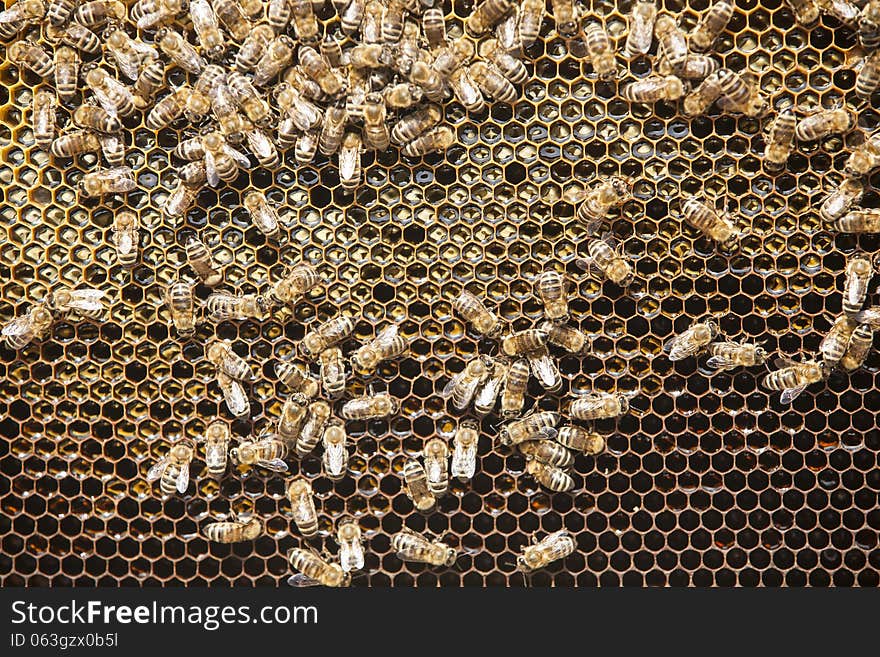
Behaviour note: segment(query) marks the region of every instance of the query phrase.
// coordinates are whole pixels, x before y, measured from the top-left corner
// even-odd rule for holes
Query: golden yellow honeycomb
[[[296,166],[291,150],[275,172],[256,167],[228,187],[201,192],[198,206],[176,221],[163,218],[160,208],[176,182],[170,150],[182,137],[172,127],[151,133],[136,115],[126,121],[133,141],[127,156],[140,186],[123,201],[80,202],[73,188],[97,158],[52,159],[34,145],[27,114],[38,79],[5,60],[0,65],[0,278],[3,321],[21,312],[53,286],[86,283],[109,291],[113,302],[108,323],[58,323],[50,336],[17,352],[0,347],[0,583],[6,586],[278,585],[291,574],[284,553],[300,544],[284,493],[284,478],[257,472],[212,481],[197,460],[189,493],[162,500],[143,476],[174,440],[199,437],[210,420],[229,417],[202,349],[214,332],[247,356],[261,376],[251,391],[253,421],[231,423],[239,437],[276,418],[287,391],[276,385],[272,362],[290,353],[310,322],[344,310],[360,317],[355,338],[371,336],[375,325],[394,320],[413,341],[411,356],[383,365],[376,380],[402,401],[401,413],[387,421],[348,424],[355,445],[350,476],[337,483],[324,478],[317,455],[291,464],[314,483],[324,537],[343,513],[357,515],[366,538],[367,568],[352,583],[372,586],[879,585],[879,354],[874,350],[863,369],[812,387],[787,408],[758,386],[762,370],[713,374],[694,359],[672,364],[662,354],[663,340],[711,312],[728,336],[764,341],[769,352],[814,352],[839,307],[846,254],[880,249],[877,236],[835,235],[824,229],[817,212],[822,195],[840,178],[849,136],[798,147],[785,173],[771,177],[762,170],[762,121],[718,112],[687,121],[672,104],[630,105],[568,52],[548,19],[530,53],[534,75],[523,87],[521,100],[472,117],[454,102],[445,109],[458,141],[447,153],[410,161],[393,149],[365,160],[365,182],[353,197],[342,192],[335,161]],[[477,475],[470,484],[457,483],[429,517],[414,512],[398,477],[404,461],[434,435],[450,438],[455,422],[438,392],[471,355],[486,349],[451,311],[451,301],[463,286],[486,297],[517,330],[542,318],[532,282],[547,267],[577,273],[573,260],[584,255],[586,234],[561,196],[564,189],[614,172],[635,177],[634,195],[611,226],[636,264],[637,279],[628,292],[584,278],[572,299],[573,321],[594,340],[590,355],[560,358],[565,394],[592,389],[633,392],[640,411],[597,427],[608,439],[603,455],[575,459],[579,486],[572,494],[549,494],[526,475],[523,457],[496,445],[497,417],[484,419]],[[754,73],[775,107],[825,105],[853,97],[855,33],[827,17],[809,31],[796,25],[782,0],[736,0],[736,14],[714,49],[727,68]],[[289,312],[261,321],[201,325],[195,340],[181,341],[169,327],[162,291],[186,264],[183,245],[197,231],[225,268],[226,288],[255,293],[293,261],[313,262],[333,282]],[[725,201],[752,226],[739,252],[728,259],[674,215],[683,197],[701,192]],[[402,563],[390,548],[390,536],[403,525],[442,534],[463,553],[451,570]],[[564,527],[576,535],[578,552],[526,578],[516,571],[515,554],[532,538]],[[264,518],[268,532],[253,543],[211,545],[198,530],[232,509]],[[109,236],[114,211],[126,206],[140,216],[141,262],[130,273],[117,265]],[[240,199],[253,186],[280,204],[287,240],[268,242],[250,223]],[[630,0],[589,4],[616,38],[624,34]],[[709,0],[665,2],[690,28]],[[471,12],[472,2],[445,3],[450,27]],[[860,111],[861,129],[878,125],[874,107]],[[632,75],[645,75],[650,66],[644,59],[631,63]],[[558,407],[559,396],[541,397],[541,407]],[[327,24],[334,15],[329,2],[318,15]],[[864,204],[877,201],[875,184]]]

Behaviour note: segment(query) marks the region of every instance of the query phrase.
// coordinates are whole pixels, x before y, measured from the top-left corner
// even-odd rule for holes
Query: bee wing
[[[397,338],[399,331],[398,327],[395,323],[386,327],[379,332],[374,339],[375,344],[379,347],[384,347],[388,346]]]
[[[557,370],[550,356],[545,353],[537,357],[531,357],[528,359],[531,366],[532,372],[537,379],[546,387],[551,387],[555,385],[557,380]]]
[[[796,398],[805,390],[806,386],[799,386],[795,388],[784,389],[782,393],[780,399],[780,403],[787,404],[793,402],[795,398]]]
[[[262,460],[257,461],[257,465],[271,471],[276,472],[282,473],[288,471],[288,466],[283,460],[279,459],[273,459],[268,461]]]
[[[29,336],[33,334],[32,324],[28,316],[21,316],[13,319],[4,325],[0,333],[5,336]]]
[[[220,371],[218,375],[218,380],[226,402],[230,412],[239,417],[246,416],[250,410],[249,402],[242,384]]]
[[[143,58],[154,59],[158,59],[158,53],[154,47],[138,39],[132,39],[130,42],[133,49]]]
[[[216,167],[215,159],[212,153],[206,151],[204,157],[207,181],[213,187],[219,186],[219,176]]]
[[[585,200],[588,194],[588,189],[577,187],[570,187],[563,192],[562,199],[569,204],[576,205]]]
[[[151,467],[147,473],[146,478],[149,483],[155,481],[161,477],[162,473],[167,466],[168,462],[167,458],[163,457],[155,465]]]
[[[150,28],[163,19],[163,11],[156,11],[144,14],[137,19],[137,28],[143,30]]]
[[[188,463],[186,463],[181,466],[179,474],[176,481],[176,488],[178,492],[182,494],[186,492],[189,483],[190,467]]]
[[[543,427],[539,433],[543,435],[546,439],[551,440],[555,440],[558,435],[558,430],[553,427]]]
[[[73,290],[71,293],[71,301],[67,304],[66,308],[71,310],[98,311],[103,310],[102,298],[105,296],[103,291],[90,289],[84,289],[82,290]]]
[[[723,369],[737,366],[735,365],[737,364],[727,357],[723,356],[716,356],[718,355],[710,357],[707,361],[707,366],[713,369]]]
[[[847,301],[851,304],[856,306],[860,305],[867,290],[867,285],[860,285],[859,275],[852,274],[847,277],[844,285],[847,295]]]
[[[250,168],[250,160],[246,155],[228,145],[224,145],[224,153],[231,157],[241,168]]]
[[[22,20],[20,13],[11,9],[0,12],[0,24],[10,23],[17,22]]]
[[[593,259],[588,256],[575,259],[575,265],[589,275],[594,275],[601,274],[601,268],[597,265]]]
[[[468,383],[464,390],[464,394],[461,400],[461,406],[455,406],[459,410],[463,410],[472,400],[480,383],[479,379],[475,379]]]
[[[299,573],[288,578],[287,581],[288,585],[298,588],[307,587],[320,586],[320,582],[303,574]]]
[[[464,376],[465,370],[453,376],[450,380],[444,387],[440,395],[444,398],[448,398],[451,396],[454,389],[462,379]]]
[[[774,366],[778,369],[781,369],[798,365],[798,362],[788,357],[777,357],[773,362]]]
[[[123,231],[116,234],[116,245],[119,253],[124,255],[132,252],[134,247],[134,241],[132,233],[129,231]]]

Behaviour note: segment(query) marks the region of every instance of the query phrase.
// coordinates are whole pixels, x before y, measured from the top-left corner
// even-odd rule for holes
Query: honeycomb
[[[0,313],[5,321],[57,284],[87,283],[108,290],[113,300],[108,323],[57,323],[51,336],[17,352],[1,347],[0,580],[4,586],[278,585],[291,573],[284,552],[299,544],[281,477],[253,473],[212,481],[197,460],[188,494],[162,500],[143,479],[146,471],[177,439],[198,437],[214,417],[230,419],[202,349],[212,333],[230,340],[261,372],[251,395],[253,420],[231,422],[237,436],[277,417],[286,391],[277,388],[271,362],[291,352],[310,321],[344,310],[360,317],[355,338],[366,339],[376,323],[396,321],[413,341],[411,356],[383,365],[377,379],[402,401],[401,413],[387,421],[350,423],[352,475],[335,484],[322,476],[317,455],[291,465],[314,483],[324,536],[342,514],[355,514],[365,533],[368,563],[353,585],[394,586],[663,586],[877,586],[880,564],[877,455],[880,353],[873,351],[863,369],[810,388],[788,408],[758,386],[761,370],[714,374],[693,358],[673,364],[661,354],[664,339],[711,313],[727,335],[764,341],[769,352],[814,352],[839,304],[845,258],[857,248],[877,252],[878,236],[835,235],[824,229],[817,213],[820,197],[839,178],[846,149],[858,135],[799,146],[784,173],[770,177],[761,169],[762,121],[718,112],[686,121],[671,103],[632,106],[618,96],[616,83],[598,81],[589,66],[570,56],[548,19],[531,53],[534,74],[513,106],[495,104],[484,116],[469,116],[454,103],[445,112],[459,139],[448,153],[410,161],[393,149],[365,159],[366,181],[353,198],[342,191],[335,165],[322,158],[297,168],[290,151],[277,171],[255,168],[228,187],[201,192],[198,205],[181,220],[163,220],[160,210],[175,181],[169,150],[182,136],[170,128],[153,134],[132,117],[129,160],[140,186],[123,201],[81,203],[73,189],[95,156],[53,161],[34,145],[27,114],[37,77],[0,63],[0,176],[4,195],[0,218]],[[497,416],[484,419],[477,474],[469,485],[456,482],[431,516],[418,515],[401,489],[401,464],[432,436],[451,437],[455,423],[438,391],[469,357],[492,346],[475,339],[450,309],[461,286],[484,295],[516,329],[527,328],[542,317],[531,284],[545,267],[569,270],[584,251],[584,234],[561,190],[613,172],[635,177],[635,196],[614,219],[612,229],[636,261],[637,279],[628,292],[584,278],[572,298],[573,321],[594,340],[590,355],[561,357],[564,391],[538,403],[554,409],[567,394],[592,389],[633,393],[638,412],[598,427],[608,440],[604,454],[575,460],[579,486],[573,494],[549,494],[526,475],[523,457],[496,445]],[[737,12],[714,50],[728,68],[754,73],[775,107],[825,105],[853,96],[855,34],[827,16],[809,31],[797,26],[782,0],[736,0]],[[179,341],[169,328],[162,290],[185,264],[183,243],[196,230],[225,267],[227,287],[254,293],[295,260],[313,263],[334,282],[290,311],[263,321],[202,325],[193,341]],[[674,216],[682,198],[702,191],[725,202],[752,226],[739,252],[728,258]],[[463,553],[451,570],[402,563],[390,548],[390,536],[403,525],[442,534]],[[515,567],[515,555],[530,539],[563,527],[577,535],[577,552],[526,579]],[[268,532],[253,543],[211,545],[198,531],[207,521],[224,517],[230,509],[263,517]],[[108,235],[114,212],[123,206],[139,214],[142,228],[141,262],[131,273],[118,267]],[[241,204],[243,192],[255,186],[280,205],[289,238],[279,247],[252,227]],[[623,35],[630,1],[591,5],[615,38]],[[690,29],[709,0],[664,3]],[[447,2],[447,19],[460,25],[472,4]],[[861,128],[877,126],[877,111],[870,105],[860,111]],[[865,205],[876,205],[879,179],[875,174]],[[647,75],[648,62],[635,60],[632,75]],[[326,22],[334,13],[329,4],[319,14]]]

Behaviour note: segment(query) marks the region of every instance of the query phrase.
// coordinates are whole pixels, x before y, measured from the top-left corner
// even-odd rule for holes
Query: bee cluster
[[[138,0],[127,14],[125,5],[115,0],[93,0],[77,6],[69,0],[25,0],[0,13],[0,39],[17,39],[6,48],[9,59],[55,85],[55,94],[42,88],[33,95],[33,127],[35,142],[56,157],[73,157],[83,153],[101,153],[109,168],[87,173],[79,185],[84,198],[131,192],[137,185],[126,161],[125,119],[141,112],[147,129],[192,126],[192,133],[175,146],[174,155],[185,162],[178,170],[179,183],[162,210],[170,217],[182,216],[195,202],[200,188],[231,182],[253,165],[277,168],[284,152],[291,150],[298,165],[337,154],[341,187],[352,193],[362,182],[362,155],[396,146],[409,158],[447,149],[455,140],[453,128],[442,124],[444,103],[452,99],[471,112],[483,112],[489,100],[510,103],[519,96],[515,86],[527,80],[524,49],[536,39],[544,12],[506,0],[484,0],[465,21],[464,33],[446,35],[446,19],[440,8],[426,7],[418,0],[346,0],[334,2],[336,21],[319,22],[316,12],[324,5],[307,0],[273,0],[267,3],[232,0]],[[244,202],[256,225],[269,237],[278,237],[277,217],[264,199],[253,195]],[[71,111],[67,128],[59,135],[56,116],[59,100]],[[166,76],[178,81],[169,90]],[[86,84],[80,96],[80,75]]]

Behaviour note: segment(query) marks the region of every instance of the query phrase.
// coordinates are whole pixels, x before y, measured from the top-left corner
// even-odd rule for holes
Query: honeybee
[[[175,21],[179,15],[184,13],[188,6],[186,0],[137,0],[132,7],[132,19],[136,21],[136,28],[144,30],[151,29],[161,25]]]
[[[386,121],[386,108],[383,97],[378,93],[371,93],[366,96],[363,112],[364,128],[363,132],[364,142],[367,146],[380,151],[387,149],[390,143],[390,136]]]
[[[270,24],[259,23],[253,26],[238,51],[235,58],[235,68],[241,73],[246,73],[252,71],[256,66],[261,56],[275,36],[275,32],[271,26],[272,16],[270,12],[269,18]],[[269,7],[271,13],[272,6],[276,3],[270,2]],[[285,4],[287,0],[282,0]]]
[[[544,388],[549,392],[555,392],[559,390],[562,384],[562,378],[554,360],[550,355],[547,346],[543,346],[527,354],[527,357],[532,373]]]
[[[663,12],[656,17],[654,27],[654,34],[663,50],[664,54],[670,65],[673,73],[679,72],[686,62],[689,52],[687,38],[673,17]]]
[[[194,455],[194,449],[190,441],[182,441],[173,445],[165,456],[160,459],[155,465],[151,467],[146,476],[147,482],[151,483],[159,479],[160,484],[160,490],[163,495],[173,495],[176,491],[183,495],[186,491],[189,484],[190,464]]]
[[[354,323],[351,318],[346,315],[340,314],[325,321],[306,333],[299,345],[299,351],[304,357],[313,360],[322,352],[348,338],[354,330]]]
[[[210,59],[216,59],[223,56],[226,50],[225,37],[219,26],[217,17],[208,0],[189,0],[189,14],[200,46]]]
[[[854,320],[844,315],[840,315],[834,322],[831,328],[819,345],[819,351],[823,361],[823,365],[829,370],[838,364],[845,353],[857,324]]]
[[[102,47],[102,42],[98,35],[87,27],[75,22],[62,27],[47,26],[46,31],[46,39],[52,43],[59,42],[78,50],[90,54],[96,54],[100,52]]]
[[[513,445],[530,440],[555,439],[557,435],[556,427],[561,417],[559,413],[548,411],[536,411],[521,419],[512,421],[502,426],[498,436],[503,445]]]
[[[845,165],[845,173],[850,176],[857,176],[866,175],[880,165],[880,132],[869,137],[859,146],[853,149]]]
[[[587,225],[588,232],[594,232],[612,209],[621,206],[632,197],[632,190],[633,180],[629,177],[613,175],[601,179],[589,189],[575,188],[567,190],[562,197],[566,202],[577,205],[577,218]]]
[[[66,287],[62,287],[52,291],[47,295],[45,303],[47,308],[51,311],[56,318],[71,316],[76,319],[87,319],[100,322],[105,311],[103,303],[105,292],[96,289],[86,288],[72,290]]]
[[[165,63],[158,59],[149,62],[141,68],[137,78],[132,86],[135,104],[138,109],[143,110],[150,106],[154,97],[165,85]]]
[[[270,26],[272,27],[274,34],[280,34],[286,31],[291,18],[292,12],[290,0],[269,0],[267,7],[267,19]]]
[[[479,386],[486,382],[493,370],[494,366],[492,359],[487,356],[479,356],[470,360],[462,371],[451,378],[444,388],[441,394],[444,398],[450,398],[454,409],[462,412],[471,402]]]
[[[114,0],[92,0],[83,4],[77,6],[74,12],[73,19],[76,22],[87,27],[99,25],[109,21],[124,21],[126,17],[126,9],[124,3]]]
[[[551,0],[551,8],[556,28],[557,33],[565,39],[572,39],[577,36],[580,30],[580,11],[573,0]]]
[[[300,263],[287,269],[281,278],[270,286],[267,296],[272,303],[277,305],[286,304],[294,304],[310,291],[324,282],[323,278],[314,267],[306,263]]]
[[[880,46],[880,3],[876,0],[868,0],[862,10],[858,23],[858,35],[862,46],[869,50],[873,50]]]
[[[696,52],[701,53],[710,49],[715,41],[727,26],[734,13],[734,5],[726,0],[718,0],[703,13],[697,25],[691,33],[688,42],[690,49]]]
[[[258,61],[254,70],[253,84],[257,86],[265,86],[285,68],[291,63],[293,52],[293,41],[285,35],[275,37],[266,48],[264,53]]]
[[[302,427],[306,419],[308,411],[307,405],[308,401],[306,397],[299,393],[294,393],[287,399],[282,407],[281,414],[278,423],[278,436],[288,449],[295,449]]]
[[[700,81],[718,71],[721,67],[720,63],[715,59],[706,55],[691,53],[688,56],[684,64],[675,75],[684,80],[696,79]],[[654,72],[662,76],[673,74],[673,70],[665,56],[662,52],[659,52],[655,62]],[[714,97],[706,106],[706,109],[714,101]]]
[[[548,335],[547,339],[548,343],[562,348],[570,353],[579,354],[586,352],[590,345],[590,339],[580,330],[572,326],[547,321],[541,324],[539,328],[546,331]]]
[[[504,328],[500,319],[486,307],[480,299],[466,290],[462,290],[458,297],[453,300],[452,305],[453,309],[459,313],[467,323],[471,325],[476,332],[489,338],[499,337]]]
[[[40,21],[46,14],[46,8],[41,0],[20,0],[7,9],[0,11],[0,39],[8,39],[13,37],[27,26],[33,23]]]
[[[365,13],[366,0],[350,0],[341,11],[338,10],[340,20],[340,24],[344,34],[351,35],[359,30]]]
[[[778,113],[768,128],[764,156],[765,167],[770,171],[778,171],[784,167],[792,150],[796,121],[795,115],[791,109],[787,109]]]
[[[427,485],[431,493],[436,497],[445,495],[448,490],[449,481],[448,464],[449,450],[445,442],[437,437],[426,442],[423,449],[424,466],[427,477]]]
[[[381,23],[381,40],[389,44],[397,43],[401,38],[404,29],[405,15],[408,10],[408,6],[413,4],[407,0],[387,0],[385,3],[385,11]]]
[[[360,136],[353,132],[347,132],[344,137],[339,155],[338,163],[338,167],[340,179],[343,189],[350,192],[354,191],[360,183],[362,169],[361,156],[362,144]]]
[[[678,361],[698,354],[705,350],[709,345],[720,333],[720,329],[717,323],[711,319],[696,323],[682,333],[672,337],[664,343],[663,349],[668,355],[669,361]]]
[[[629,403],[625,395],[602,392],[592,392],[579,397],[571,402],[570,413],[573,418],[585,421],[616,418],[626,414],[629,410]]]
[[[60,99],[67,101],[71,100],[77,91],[79,74],[80,61],[79,56],[76,51],[67,46],[60,46],[55,49],[54,57],[56,90]]]
[[[502,102],[511,103],[516,99],[517,93],[516,89],[510,81],[492,64],[480,60],[474,62],[469,68],[469,72],[472,78],[482,92],[487,96],[493,98],[497,101]]]
[[[846,266],[846,278],[844,283],[842,307],[844,313],[851,317],[860,311],[866,299],[869,284],[875,272],[871,259],[864,254],[859,253],[849,259]]]
[[[815,109],[807,116],[799,121],[795,129],[795,136],[800,141],[814,141],[835,133],[847,133],[856,126],[858,115],[852,110],[843,106],[831,109]]]
[[[519,18],[522,13],[522,10],[512,12],[497,25],[495,29],[495,37],[503,49],[509,53],[519,55],[524,53],[525,48],[520,31],[520,23]],[[530,38],[528,32],[525,38]]]
[[[331,412],[330,404],[322,400],[318,400],[311,403],[308,408],[308,414],[296,441],[295,450],[298,456],[303,457],[307,455],[313,451],[322,437],[327,423],[330,418]]]
[[[431,7],[426,9],[422,15],[422,30],[430,49],[438,48],[446,42],[446,34],[445,17],[442,9],[438,7]]]
[[[652,44],[655,20],[657,16],[657,8],[654,0],[640,0],[633,4],[629,18],[628,31],[623,51],[624,57],[631,58],[647,54]]]
[[[55,69],[55,65],[52,57],[39,45],[29,40],[25,39],[10,44],[7,48],[7,57],[14,63],[20,66],[23,66],[45,80],[53,76]]]
[[[541,462],[533,459],[527,461],[526,467],[526,471],[530,474],[543,486],[554,492],[567,492],[571,490],[575,487],[575,482],[572,476],[563,470],[559,468]]]
[[[270,107],[247,77],[236,71],[232,71],[227,74],[226,83],[228,89],[249,120],[259,127],[267,127],[273,118]]]
[[[423,61],[417,61],[412,64],[409,73],[409,78],[410,82],[418,86],[429,100],[433,102],[439,102],[444,99],[447,94],[446,87],[443,76],[436,70],[437,62],[435,61],[433,67]]]
[[[302,94],[289,84],[285,82],[278,85],[274,91],[276,101],[283,115],[290,120],[296,129],[304,132],[316,129],[320,126],[322,119],[322,114],[320,109],[305,98]]]
[[[155,41],[162,52],[176,65],[188,72],[197,75],[201,73],[206,64],[205,60],[191,44],[180,34],[169,27],[163,27],[156,34]]]
[[[627,85],[621,91],[621,95],[630,102],[649,103],[661,101],[670,101],[680,99],[685,93],[685,86],[679,78],[674,75],[662,76],[652,75]]]
[[[255,378],[249,365],[246,360],[236,354],[233,350],[230,341],[226,340],[212,339],[208,344],[206,348],[206,359],[219,370],[236,380],[241,381],[250,380]]]
[[[839,363],[840,367],[848,372],[854,371],[863,365],[873,345],[874,333],[872,327],[867,324],[859,324],[853,332],[848,346],[846,351]]]
[[[451,567],[457,559],[457,551],[453,548],[438,540],[432,541],[404,526],[401,531],[393,535],[391,541],[392,548],[396,551],[398,557],[404,561],[426,564],[436,566],[444,566]]]
[[[441,109],[436,105],[430,104],[402,118],[392,127],[390,135],[392,144],[400,145],[412,141],[432,128],[439,123],[441,116]]]
[[[479,425],[475,420],[467,419],[459,423],[453,438],[453,452],[451,462],[451,475],[462,481],[468,481],[473,477],[476,469],[477,452],[479,437]]]
[[[858,72],[855,84],[855,90],[858,97],[869,100],[871,96],[880,86],[880,53],[875,50],[865,57]]]
[[[259,518],[253,517],[247,522],[240,521],[233,514],[233,520],[229,521],[214,522],[208,525],[204,528],[204,534],[207,539],[214,542],[226,544],[256,540],[263,531],[263,525]]]
[[[99,169],[85,174],[80,181],[78,188],[80,195],[85,198],[90,198],[117,193],[126,193],[134,190],[137,186],[133,172],[129,166],[124,166],[107,169]]]
[[[228,426],[223,421],[215,421],[207,426],[203,440],[205,452],[205,462],[208,473],[213,477],[217,478],[222,477],[226,470],[228,458],[228,448],[231,441],[231,433]]]
[[[235,41],[242,41],[249,35],[252,25],[246,16],[242,5],[236,0],[213,0],[212,3],[215,14],[220,21],[225,27]]]
[[[479,87],[470,73],[469,67],[465,66],[461,66],[453,71],[448,78],[447,81],[457,101],[463,105],[468,112],[478,113],[482,112],[486,107],[485,100]]]
[[[492,63],[505,78],[514,84],[522,84],[528,79],[528,72],[522,61],[510,54],[502,48],[497,39],[488,39],[481,42],[479,48],[480,56]]]
[[[402,147],[401,152],[408,157],[419,157],[435,151],[444,151],[454,143],[454,133],[448,126],[439,126],[432,128]]]
[[[322,460],[324,471],[328,478],[335,480],[341,479],[347,471],[349,456],[347,449],[347,437],[344,422],[337,418],[331,418],[326,425],[322,439],[324,449]]]
[[[230,182],[238,176],[239,168],[246,169],[250,167],[250,161],[246,156],[228,144],[224,134],[218,131],[214,131],[205,135],[202,139],[202,145],[204,149],[204,158],[207,181],[212,187],[218,186],[220,181]],[[247,208],[246,198],[245,203]]]
[[[508,356],[520,356],[539,349],[547,344],[547,332],[540,329],[532,328],[513,333],[509,335],[502,340],[501,347],[504,354]]]
[[[824,200],[820,208],[820,216],[827,222],[832,223],[842,218],[855,202],[856,203],[862,196],[865,189],[864,183],[857,179],[849,178],[845,178],[836,188],[832,190]]]
[[[396,413],[399,409],[399,402],[393,398],[386,392],[382,393],[370,394],[351,399],[342,406],[341,413],[343,418],[349,420],[364,420],[385,418]]]
[[[831,228],[840,232],[857,233],[876,233],[880,232],[880,211],[873,209],[860,209],[848,212],[842,217],[830,223]]]
[[[390,325],[381,330],[374,339],[359,348],[352,357],[351,361],[354,369],[364,376],[373,373],[382,361],[394,358],[406,352],[408,348],[408,341],[403,337],[399,335],[398,325]]]
[[[297,587],[302,587],[319,585],[329,587],[346,587],[350,585],[350,575],[338,564],[327,561],[313,551],[293,548],[287,552],[287,557],[292,567],[301,572],[288,578],[288,584]]]
[[[90,88],[99,104],[109,113],[127,117],[134,113],[136,109],[134,95],[128,87],[109,75],[103,68],[93,68],[86,73],[85,80],[86,84]]]
[[[615,76],[617,68],[615,57],[615,51],[610,38],[604,27],[600,23],[592,21],[585,27],[584,38],[588,54],[595,73],[601,79],[606,80]]]
[[[525,398],[530,371],[529,362],[525,359],[517,359],[507,370],[501,401],[501,416],[507,419],[517,416],[522,412],[525,402]]]
[[[861,10],[859,4],[852,3],[847,0],[816,0],[816,4],[822,13],[829,15],[833,17],[843,24],[852,28],[856,28],[858,24]],[[860,4],[864,4],[863,0],[860,0]]]
[[[346,573],[363,569],[365,560],[361,530],[356,520],[346,516],[338,522],[336,532],[336,539],[339,546],[339,560],[341,568]]]
[[[722,94],[721,78],[723,69],[719,69],[709,74],[695,89],[685,96],[682,106],[682,110],[685,116],[692,117],[704,114],[709,108]]]
[[[74,110],[71,116],[73,124],[84,129],[91,130],[108,134],[117,132],[122,129],[122,125],[118,117],[114,114],[108,112],[101,107],[93,105],[81,105]]]
[[[142,65],[148,60],[158,59],[158,54],[153,47],[129,36],[124,30],[116,26],[112,26],[104,32],[104,44],[106,49],[112,57],[120,73],[132,81],[137,80]]]
[[[287,488],[287,497],[290,501],[290,509],[293,514],[293,520],[302,535],[307,538],[318,535],[318,513],[315,509],[315,502],[312,490],[312,485],[302,477],[296,477]]]
[[[557,442],[571,450],[589,455],[596,455],[602,452],[605,447],[605,440],[601,435],[578,426],[570,425],[560,427],[556,440]]]
[[[188,99],[193,91],[187,85],[174,90],[156,103],[147,115],[145,123],[148,128],[157,131],[165,127],[182,116],[186,108]]]
[[[319,47],[321,54],[329,65],[333,68],[340,68],[343,64],[343,53],[341,40],[330,34],[326,34]]]
[[[135,266],[138,257],[139,237],[139,220],[137,215],[129,211],[119,211],[114,217],[111,240],[115,248],[119,264],[125,268],[130,268]]]
[[[286,444],[271,434],[264,434],[255,439],[240,442],[238,446],[233,448],[229,452],[229,458],[234,465],[257,466],[273,472],[282,473],[287,471],[288,467],[284,460],[287,456],[288,450]]]
[[[814,0],[785,0],[794,14],[796,20],[801,26],[809,27],[818,21],[819,17],[819,10],[817,5]]]
[[[362,42],[369,44],[374,44],[382,42],[382,25],[384,21],[385,7],[383,0],[365,0],[362,18],[360,25],[360,37]]]
[[[248,192],[243,199],[244,206],[248,212],[255,226],[268,238],[276,238],[280,236],[279,218],[276,210],[268,201],[264,193],[258,190]]]
[[[175,218],[184,215],[194,204],[198,194],[198,189],[188,185],[182,179],[177,182],[175,187],[169,195],[162,207],[163,215],[169,218]]]
[[[414,459],[408,459],[404,465],[403,469],[404,487],[407,495],[413,503],[417,510],[421,512],[428,512],[434,509],[436,505],[436,498],[433,492],[433,487],[429,484],[428,475],[425,468],[419,462]]]
[[[804,360],[800,362],[785,357],[776,359],[774,363],[778,369],[765,376],[761,384],[770,391],[783,391],[779,402],[786,404],[793,402],[803,391],[807,386],[821,381],[827,378],[828,371],[824,363],[814,360]]]
[[[235,417],[247,417],[250,413],[250,404],[244,387],[240,381],[233,378],[220,369],[217,373],[217,379],[218,385],[222,393],[228,409]]]
[[[576,548],[575,540],[567,530],[561,530],[548,535],[540,541],[524,547],[522,553],[517,558],[517,564],[519,569],[524,572],[531,572],[547,566],[552,562],[563,559],[574,552]]]
[[[314,398],[317,394],[319,390],[319,382],[309,375],[310,374],[297,364],[289,360],[277,362],[275,366],[275,372],[280,382],[295,392],[300,394],[308,398]]]
[[[763,347],[754,343],[723,341],[709,344],[710,357],[707,361],[707,366],[720,370],[731,370],[737,367],[749,367],[763,365],[767,359],[767,354]]]
[[[546,465],[552,466],[563,470],[571,467],[574,461],[574,457],[568,449],[557,442],[550,440],[538,440],[536,441],[527,441],[517,445],[518,451],[529,459],[535,460]]]
[[[576,259],[575,264],[588,273],[597,274],[622,287],[626,287],[632,283],[634,276],[633,268],[628,258],[623,254],[622,246],[615,244],[615,240],[610,235],[603,238],[591,239],[588,243],[586,257]]]
[[[312,0],[289,0],[293,21],[294,31],[297,39],[303,44],[307,44],[316,43],[319,38],[319,26],[313,8]]]
[[[266,308],[262,300],[256,295],[252,294],[238,295],[227,292],[213,292],[205,302],[205,309],[209,318],[215,321],[236,320],[242,320],[250,318],[260,318],[265,314]]]
[[[46,149],[52,144],[56,130],[56,103],[55,96],[52,92],[45,89],[41,89],[34,92],[32,100],[32,129],[35,144],[42,149]]]
[[[3,325],[1,333],[10,349],[17,350],[22,348],[36,339],[42,339],[54,323],[54,317],[45,303],[34,304],[24,315],[12,319]]]
[[[514,18],[517,22],[518,39],[522,48],[528,48],[537,40],[546,10],[545,2],[541,0],[521,0],[518,12],[514,12]],[[557,32],[561,35],[565,32],[576,31],[576,27],[567,24],[562,25],[565,21],[565,15],[556,20]]]
[[[206,245],[195,236],[190,236],[185,245],[185,249],[188,263],[206,286],[213,287],[220,283],[222,279],[222,274],[217,267]]]
[[[50,146],[50,153],[56,157],[72,157],[82,153],[99,151],[101,147],[101,143],[96,134],[92,132],[83,130],[77,130],[57,136]]]
[[[111,135],[98,135],[99,142],[101,151],[108,165],[113,166],[120,166],[124,164],[125,160],[125,144],[122,135],[117,134]]]
[[[327,107],[321,129],[318,142],[318,150],[323,154],[329,156],[333,154],[340,148],[348,119],[348,113],[344,106],[338,105]]]
[[[50,25],[55,26],[61,26],[67,23],[70,19],[74,9],[76,8],[76,3],[72,0],[49,0],[46,13],[46,17]],[[17,3],[13,8],[18,6],[23,3]]]
[[[762,94],[754,76],[750,74],[741,75],[733,72],[728,69],[721,68],[718,72],[718,83],[722,92],[718,100],[718,107],[724,111],[740,113],[750,117],[762,116],[770,108],[766,97]]]
[[[474,411],[478,414],[484,415],[492,411],[503,388],[506,379],[508,368],[506,361],[497,360],[494,361],[492,370],[490,375],[487,379],[477,390],[473,399],[474,407]]]
[[[266,131],[257,128],[253,128],[244,131],[244,135],[248,150],[254,155],[260,165],[271,169],[279,165],[280,159],[277,149],[270,136]]]
[[[331,67],[328,61],[315,48],[308,46],[301,46],[298,52],[301,71],[318,84],[322,92],[330,96],[338,95],[346,90],[346,79],[341,73]],[[310,4],[309,0],[303,0],[306,4]]]
[[[717,243],[724,251],[733,251],[737,246],[740,239],[744,233],[735,226],[732,216],[726,211],[716,211],[708,205],[690,196],[682,205],[682,218],[689,224]]]

